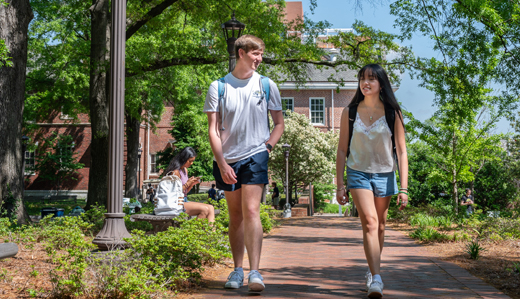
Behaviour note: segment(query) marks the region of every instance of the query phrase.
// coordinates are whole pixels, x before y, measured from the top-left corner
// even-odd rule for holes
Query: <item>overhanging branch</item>
[[[126,34],[126,41],[151,19],[161,14],[170,6],[179,1],[177,0],[165,0],[165,1],[149,10],[144,16],[143,18],[137,21],[131,25],[127,27]]]
[[[132,77],[145,72],[153,71],[177,65],[200,65],[215,64],[221,62],[227,61],[227,58],[222,56],[216,56],[214,57],[194,57],[174,58],[165,60],[157,61],[148,66],[138,70],[132,70],[126,69],[125,74],[126,77]],[[274,65],[286,63],[303,63],[335,67],[342,65],[352,65],[356,63],[345,60],[341,60],[333,62],[329,61],[313,60],[298,58],[291,58],[275,59],[264,57],[263,60],[264,64]],[[418,67],[407,62],[396,61],[394,62],[379,63],[382,65],[402,65],[419,68]]]

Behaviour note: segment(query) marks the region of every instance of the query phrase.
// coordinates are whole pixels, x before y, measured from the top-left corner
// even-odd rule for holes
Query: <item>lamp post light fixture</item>
[[[284,208],[283,214],[284,218],[290,218],[292,215],[290,200],[289,187],[289,175],[288,171],[289,165],[288,160],[289,162],[289,151],[291,147],[289,144],[286,143],[282,145],[283,150],[284,148],[284,153],[286,164],[286,175],[285,186],[286,202]]]
[[[124,221],[125,214],[122,207],[123,191],[123,163],[124,141],[124,106],[125,84],[125,59],[126,0],[112,0],[112,4],[110,58],[110,90],[109,147],[107,211],[103,227],[93,241],[100,250],[108,250],[112,248],[119,248],[127,245],[123,238],[130,238],[131,236],[127,230]]]
[[[232,72],[234,70],[236,63],[236,59],[234,46],[235,42],[242,34],[244,29],[245,29],[246,25],[238,21],[235,17],[235,12],[233,12],[231,20],[229,20],[225,23],[221,24],[227,44],[227,48],[229,55],[229,72]]]

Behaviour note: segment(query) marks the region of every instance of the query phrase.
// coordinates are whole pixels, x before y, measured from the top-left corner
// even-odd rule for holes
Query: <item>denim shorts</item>
[[[374,197],[385,197],[397,194],[398,193],[398,189],[395,172],[383,173],[368,173],[351,169],[347,167],[347,189],[364,189],[372,191],[374,193]]]
[[[226,191],[235,191],[241,188],[242,184],[269,184],[268,173],[268,164],[269,154],[267,150],[256,154],[252,156],[231,164],[229,164],[233,169],[237,177],[237,183],[233,184],[226,184],[223,180],[221,176],[220,170],[215,160],[213,163],[213,173],[216,183],[217,188]]]

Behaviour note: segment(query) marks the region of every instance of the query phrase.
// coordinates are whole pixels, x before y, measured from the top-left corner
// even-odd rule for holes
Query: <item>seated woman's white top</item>
[[[373,124],[367,127],[360,118],[358,113],[356,114],[350,147],[350,154],[347,160],[347,166],[352,169],[368,173],[386,173],[396,171],[396,164],[393,155],[391,138],[392,134],[384,115],[373,123]]]

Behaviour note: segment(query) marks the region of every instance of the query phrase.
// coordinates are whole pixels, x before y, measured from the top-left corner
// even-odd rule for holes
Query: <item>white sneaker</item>
[[[263,282],[263,278],[260,273],[257,270],[253,270],[249,273],[248,278],[248,291],[251,292],[260,292],[264,290],[265,289],[265,285]]]
[[[365,291],[368,291],[372,282],[372,275],[370,271],[369,269],[365,275],[366,282],[366,286]]]
[[[382,298],[383,296],[383,289],[384,285],[383,283],[376,280],[373,280],[371,284],[369,289],[368,290],[368,297],[371,298]]]
[[[228,289],[237,289],[243,286],[244,275],[243,271],[236,271],[236,270],[231,272],[226,283],[225,284],[225,288]]]

